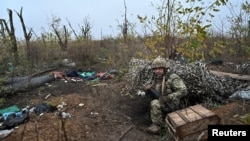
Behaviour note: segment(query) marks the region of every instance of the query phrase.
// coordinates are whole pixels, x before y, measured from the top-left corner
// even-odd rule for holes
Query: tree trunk
[[[61,36],[60,31],[57,30],[54,24],[51,25],[54,31],[54,32],[56,35],[58,39],[58,43],[62,50],[65,51],[67,50],[67,45],[68,37],[68,33],[65,25],[64,27],[63,25],[64,37],[65,35],[64,40],[63,42],[63,37]]]
[[[8,10],[10,25],[10,30],[8,30],[8,34],[9,34],[12,47],[14,55],[15,64],[18,64],[18,51],[16,39],[15,34],[15,30],[13,22],[13,18],[12,11],[13,10],[9,9]]]
[[[31,30],[32,31],[31,29],[29,32],[30,33],[27,33],[25,24],[23,18],[22,13],[22,9],[24,8],[21,8],[20,13],[16,12],[21,22],[23,30],[24,35],[26,42],[26,52],[27,58],[30,58],[32,53],[30,46],[30,40],[32,36]]]

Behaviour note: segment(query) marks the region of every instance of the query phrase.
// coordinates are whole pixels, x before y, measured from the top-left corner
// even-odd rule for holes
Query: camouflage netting
[[[152,75],[152,70],[151,68],[152,62],[147,60],[142,60],[133,58],[129,63],[129,72],[127,74],[127,81],[128,79],[127,89],[131,92],[132,92],[143,89],[143,86],[146,82],[151,76],[149,75]]]
[[[204,99],[209,98],[218,102],[222,102],[225,100],[236,91],[243,88],[248,86],[245,81],[233,79],[229,77],[220,77],[215,75],[210,72],[206,66],[206,64],[198,61],[193,63],[187,64],[181,64],[174,61],[170,60],[170,68],[177,74],[182,77],[188,89],[188,97],[195,98],[200,100]],[[151,71],[152,71],[151,66],[152,62],[148,61],[149,60],[131,59],[129,66],[129,71],[127,75],[128,81],[127,87],[129,91],[133,93],[138,90],[142,90],[145,83],[150,77]]]

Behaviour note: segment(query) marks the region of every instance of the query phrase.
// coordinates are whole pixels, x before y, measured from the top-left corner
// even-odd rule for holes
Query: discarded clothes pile
[[[8,136],[14,129],[14,127],[19,126],[17,125],[23,124],[29,121],[29,113],[28,109],[25,108],[21,110],[15,105],[0,110],[0,123],[1,121],[0,130],[0,139],[2,139]]]
[[[1,130],[6,129],[11,129],[21,124],[25,123],[29,121],[29,110],[25,108],[21,110],[15,105],[10,107],[9,107],[0,111],[1,117],[1,121],[2,123],[0,127]]]
[[[30,109],[29,108],[29,107],[24,108],[20,110],[16,105],[11,106],[3,109],[0,109],[0,123],[1,121],[0,130],[0,139],[7,137],[13,130],[14,128],[20,125],[28,122],[30,118],[29,114],[31,113],[29,112],[33,112],[38,116],[45,112],[53,112],[57,110],[57,107],[51,105],[45,102],[43,102]]]
[[[68,77],[77,77],[87,80],[92,80],[96,78],[96,72],[92,71],[84,72],[80,70],[78,71],[73,70],[66,73],[67,78]]]
[[[117,73],[117,71],[115,70],[108,70],[110,71],[96,73],[95,71],[85,71],[85,72],[81,70],[75,71],[77,70],[72,70],[65,73],[63,72],[52,72],[53,75],[54,73],[54,77],[57,78],[65,79],[70,78],[77,78],[83,80],[101,80],[112,79]]]
[[[53,112],[57,110],[58,109],[54,106],[48,103],[44,102],[41,103],[35,106],[33,110],[35,114],[39,116],[40,115],[46,112],[46,113],[49,112]]]

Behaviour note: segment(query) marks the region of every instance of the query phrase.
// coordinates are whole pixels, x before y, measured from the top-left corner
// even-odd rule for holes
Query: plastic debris
[[[62,118],[68,118],[66,117],[70,118],[71,116],[71,114],[64,112],[62,112]]]
[[[234,99],[250,99],[250,90],[240,90],[242,91],[237,91],[232,94],[229,98]]]
[[[6,138],[7,136],[11,134],[14,129],[9,129],[11,130],[5,129],[7,130],[0,130],[0,139]]]
[[[56,107],[60,110],[64,108],[64,106],[68,105],[64,102],[63,102]]]
[[[80,103],[79,106],[82,107],[85,105],[82,103]]]
[[[99,113],[94,111],[95,112],[91,112],[90,115],[92,118],[96,117],[100,114]]]
[[[138,96],[145,96],[146,94],[144,91],[138,90],[137,93]]]

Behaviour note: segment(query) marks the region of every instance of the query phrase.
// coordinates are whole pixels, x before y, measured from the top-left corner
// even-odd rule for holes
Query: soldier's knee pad
[[[151,103],[151,107],[155,107],[160,108],[160,103],[158,99],[154,99],[156,100],[152,100]]]

